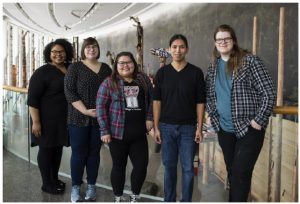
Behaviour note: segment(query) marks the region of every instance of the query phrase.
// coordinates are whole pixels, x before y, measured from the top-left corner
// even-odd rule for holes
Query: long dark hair
[[[235,32],[231,26],[224,24],[217,27],[214,33],[214,40],[216,40],[216,34],[221,31],[222,32],[229,32],[231,36],[233,43],[233,47],[230,54],[230,57],[227,64],[227,71],[231,72],[235,72],[239,69],[238,68],[242,67],[243,62],[243,58],[245,55],[251,53],[247,50],[243,49],[239,47],[237,38]],[[220,56],[220,54],[217,49],[215,45],[214,47],[212,59],[214,64]]]
[[[138,69],[138,65],[132,53],[131,52],[123,51],[125,52],[121,52],[117,54],[115,61],[113,65],[112,80],[112,85],[115,89],[117,86],[117,85],[119,78],[119,74],[117,68],[117,64],[119,60],[120,57],[125,56],[129,57],[133,63],[134,65],[133,79],[135,80],[137,77]]]
[[[44,59],[45,62],[48,63],[52,62],[50,57],[51,53],[51,49],[56,45],[59,45],[63,47],[66,54],[66,63],[71,63],[73,58],[73,49],[72,44],[65,39],[61,38],[60,39],[56,39],[55,41],[48,43],[44,49],[43,53]]]
[[[97,59],[99,59],[100,55],[100,47],[98,42],[95,38],[91,37],[87,37],[89,38],[84,39],[81,49],[81,59],[84,60],[86,59],[85,52],[84,54],[84,49],[89,45],[91,45],[96,44],[96,45],[98,49],[98,54],[96,58]]]

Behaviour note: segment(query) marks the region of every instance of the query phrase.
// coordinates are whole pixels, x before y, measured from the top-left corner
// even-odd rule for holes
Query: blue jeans
[[[194,125],[176,125],[172,124],[160,123],[160,129],[162,141],[162,161],[165,169],[164,174],[164,202],[176,202],[176,193],[177,173],[177,169],[178,155],[180,156],[180,160],[182,173],[182,185],[181,202],[191,202],[192,200],[194,171],[193,170],[193,162],[196,148],[196,144],[194,140],[195,136],[196,126]]]
[[[100,162],[100,149],[102,143],[100,139],[99,127],[93,126],[79,127],[75,125],[69,125],[69,130],[70,142],[72,151],[71,160],[71,169],[72,185],[80,185],[83,183],[82,180],[84,169],[86,166],[87,180],[88,184],[95,184],[97,179],[99,166]]]

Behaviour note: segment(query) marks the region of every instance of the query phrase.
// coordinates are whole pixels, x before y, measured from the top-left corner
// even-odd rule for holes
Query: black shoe
[[[55,183],[58,188],[60,188],[65,189],[66,183],[60,180],[56,180],[56,183]]]
[[[44,185],[41,187],[42,191],[43,191],[50,194],[62,194],[64,191],[64,189],[56,186],[57,185],[50,185],[44,186]]]

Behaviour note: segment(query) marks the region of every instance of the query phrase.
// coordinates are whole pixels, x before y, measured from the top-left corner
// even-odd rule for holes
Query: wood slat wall
[[[282,146],[282,150],[281,179],[281,189],[280,202],[298,202],[298,123],[286,120],[283,120]],[[251,200],[255,202],[268,202],[268,193],[269,163],[269,156],[270,134],[270,127],[268,127],[266,131],[265,137],[264,144],[257,162],[255,166],[252,179],[251,196]],[[209,162],[210,170],[213,170],[217,177],[219,177],[222,182],[225,182],[226,176],[227,174],[223,157],[222,151],[216,140],[215,144],[211,143],[210,146],[210,156]],[[200,160],[203,161],[203,144],[201,144],[199,149],[200,153]],[[275,127],[273,122],[272,133],[274,135]],[[213,145],[215,145],[213,157],[211,154],[213,153],[212,151]]]

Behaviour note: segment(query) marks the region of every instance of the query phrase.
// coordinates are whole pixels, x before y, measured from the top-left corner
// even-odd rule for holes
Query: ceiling
[[[146,12],[157,5],[153,3],[3,3],[3,12],[4,18],[16,23],[20,26],[37,32],[55,36],[74,36],[98,29],[104,29],[125,21],[130,21],[129,16],[133,16],[135,17]]]

